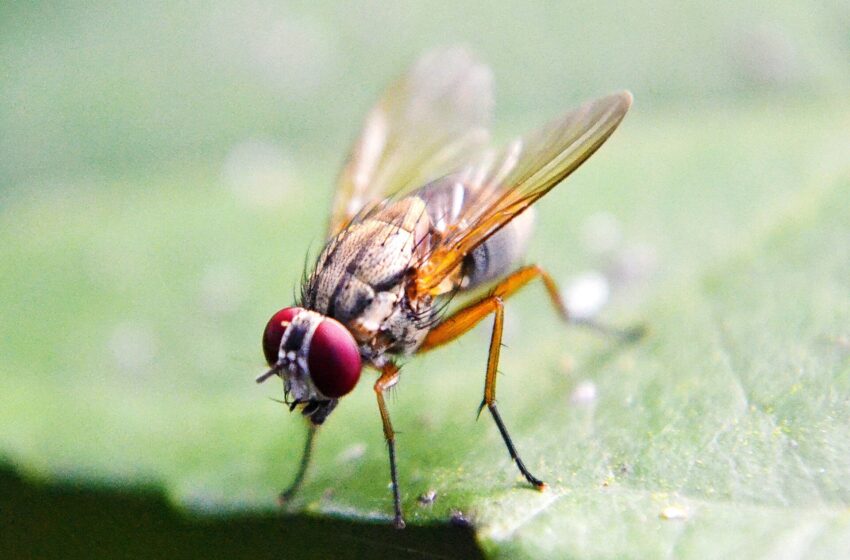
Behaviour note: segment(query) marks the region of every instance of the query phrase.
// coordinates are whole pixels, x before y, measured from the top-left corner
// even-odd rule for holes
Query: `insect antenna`
[[[262,383],[279,372],[279,368],[276,363],[271,369],[260,375],[254,381],[259,384]]]

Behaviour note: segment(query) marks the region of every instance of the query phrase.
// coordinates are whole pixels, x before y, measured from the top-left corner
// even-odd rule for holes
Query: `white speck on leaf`
[[[659,515],[660,518],[666,520],[682,520],[687,519],[688,515],[687,510],[683,506],[677,505],[669,505],[662,509]]]
[[[596,384],[590,381],[582,381],[575,387],[570,396],[570,402],[577,405],[586,405],[591,404],[597,400],[598,393]]]
[[[569,283],[566,289],[565,300],[570,316],[576,319],[589,319],[598,314],[608,301],[610,294],[610,288],[607,278],[599,272],[589,271],[578,276]]]
[[[365,454],[367,448],[364,443],[355,443],[344,449],[338,456],[338,460],[341,462],[353,462],[362,458]]]

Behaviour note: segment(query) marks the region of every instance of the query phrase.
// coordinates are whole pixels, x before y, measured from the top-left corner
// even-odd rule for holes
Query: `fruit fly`
[[[534,220],[532,205],[570,174],[603,144],[621,122],[633,100],[627,90],[594,100],[498,150],[488,148],[488,123],[492,105],[491,72],[461,48],[429,52],[383,96],[370,113],[339,177],[325,245],[311,271],[305,275],[298,301],[272,315],[262,336],[263,350],[270,369],[256,379],[258,383],[277,375],[284,381],[285,402],[308,418],[310,427],[301,463],[293,483],[280,499],[288,500],[304,479],[317,429],[358,382],[365,366],[380,373],[373,387],[388,449],[396,528],[404,526],[396,465],[395,436],[384,394],[399,381],[399,358],[427,352],[460,337],[490,315],[494,316],[480,412],[487,407],[520,474],[533,486],[542,490],[546,484],[531,473],[521,459],[496,406],[496,377],[503,329],[505,300],[531,281],[541,280],[558,314],[566,321],[570,316],[553,279],[539,265],[518,266],[528,243]],[[446,307],[453,295],[493,285],[483,296],[449,314]]]

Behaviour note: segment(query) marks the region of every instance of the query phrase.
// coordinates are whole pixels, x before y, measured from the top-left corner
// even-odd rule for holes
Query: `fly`
[[[486,406],[522,476],[534,487],[543,490],[546,484],[530,472],[518,454],[496,404],[496,377],[503,327],[505,301],[532,280],[541,280],[559,317],[568,322],[569,313],[552,278],[539,265],[518,266],[530,239],[534,221],[532,205],[588,159],[616,129],[633,101],[627,90],[589,102],[498,151],[489,148],[488,126],[492,104],[491,72],[462,49],[429,52],[391,87],[370,113],[339,177],[324,249],[303,283],[298,302],[273,314],[261,339],[269,370],[257,378],[257,383],[278,375],[284,382],[285,402],[308,418],[310,427],[300,467],[293,483],[280,497],[288,500],[304,479],[317,431],[344,396],[356,387],[364,366],[380,372],[374,388],[389,454],[395,527],[404,527],[396,464],[395,436],[384,394],[399,381],[398,358],[427,352],[457,339],[490,315],[494,316],[480,413]],[[445,307],[453,295],[486,285],[495,285],[486,295],[448,314]]]

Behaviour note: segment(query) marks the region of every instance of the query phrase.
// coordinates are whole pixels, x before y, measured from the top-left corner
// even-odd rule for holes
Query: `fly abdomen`
[[[470,289],[503,276],[511,271],[524,254],[533,231],[534,219],[534,209],[530,208],[509,223],[486,241],[477,247],[465,257],[462,266],[463,281],[461,289]]]

